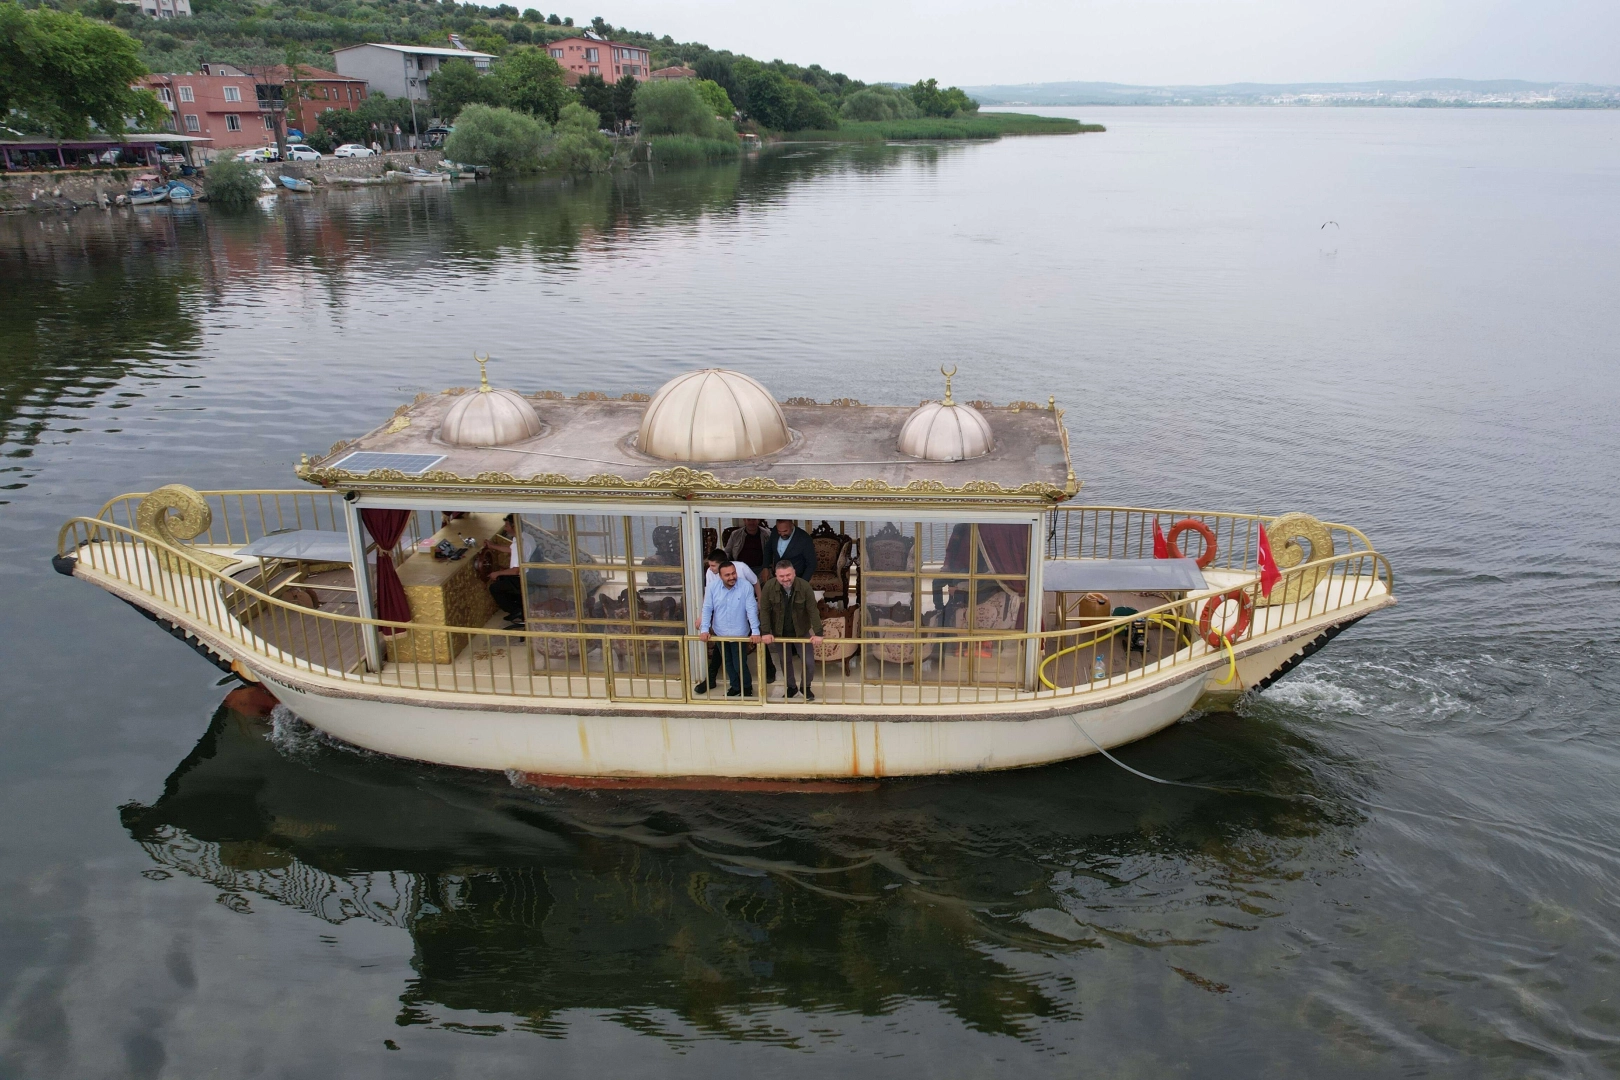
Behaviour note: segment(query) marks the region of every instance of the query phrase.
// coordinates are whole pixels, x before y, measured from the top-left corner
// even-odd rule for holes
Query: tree
[[[612,87],[612,107],[615,120],[620,124],[630,121],[634,115],[634,99],[639,83],[635,77],[627,74],[621,77]]]
[[[696,89],[714,115],[723,118],[729,122],[735,110],[735,106],[724,88],[713,80],[699,79],[694,81]]]
[[[562,26],[562,20],[557,14],[553,13],[547,17],[546,22],[548,25],[555,26]]]
[[[494,85],[489,84],[471,61],[457,58],[445,62],[428,80],[429,97],[435,114],[448,122],[453,121],[470,104],[500,104]]]
[[[912,100],[925,116],[952,116],[959,112],[977,112],[978,104],[968,97],[965,92],[956,87],[950,87],[944,90],[938,89],[937,80],[930,78],[925,82],[920,80],[907,91]]]
[[[612,151],[609,139],[597,129],[599,118],[594,111],[578,103],[570,103],[561,110],[556,128],[557,137],[548,162],[552,167],[569,172],[592,172],[604,170],[611,161]]]
[[[921,111],[906,92],[888,86],[875,86],[860,90],[850,95],[842,104],[841,114],[844,118],[860,121],[883,121],[914,118],[921,115]]]
[[[821,130],[835,130],[838,126],[837,116],[832,107],[823,96],[810,86],[802,82],[787,80],[791,99],[791,111],[781,129],[796,131]]]
[[[683,134],[707,138],[731,137],[732,129],[728,122],[717,120],[714,110],[694,82],[685,80],[643,82],[635,92],[635,118],[640,123],[642,132],[648,135]]]
[[[600,16],[595,16],[591,22],[591,29],[599,36],[605,39],[613,36],[613,29],[611,24],[607,23],[604,18]]]
[[[371,122],[367,120],[358,112],[334,109],[320,114],[317,123],[320,130],[325,132],[331,143],[335,144],[354,143],[369,144],[374,137],[370,127]]]
[[[612,128],[615,123],[612,89],[599,74],[587,74],[579,78],[576,88],[581,104],[597,113],[599,120],[598,126],[604,128]]]
[[[522,16],[523,21],[534,23],[543,23],[545,19],[544,15],[536,9],[532,8],[528,8],[523,11]]]
[[[523,23],[515,22],[504,27],[503,34],[508,40],[516,44],[526,44],[532,42],[533,36],[531,29]]]
[[[170,115],[151,91],[131,89],[149,72],[137,57],[139,43],[121,30],[76,14],[43,9],[29,11],[8,0],[0,0],[0,117],[15,109],[41,128],[61,138],[84,138],[94,125],[110,133],[123,133],[129,117],[139,126],[158,128]]]
[[[792,111],[792,92],[787,79],[779,73],[764,69],[758,69],[742,78],[745,90],[749,114],[761,124],[772,129],[789,130]],[[734,70],[742,65],[734,65]]]
[[[205,173],[207,198],[210,203],[228,206],[240,206],[250,204],[261,192],[259,178],[248,163],[231,156],[222,156],[208,165]]]
[[[506,172],[531,171],[539,166],[547,128],[544,123],[524,114],[509,109],[474,103],[466,106],[461,112],[454,130],[447,140],[444,148],[445,156],[456,161],[490,166],[496,170]]]
[[[519,50],[497,62],[488,78],[493,82],[491,102],[529,113],[553,123],[569,97],[563,68],[542,49],[528,48]]]

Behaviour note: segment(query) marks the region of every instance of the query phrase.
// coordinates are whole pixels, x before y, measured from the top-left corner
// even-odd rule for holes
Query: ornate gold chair
[[[825,519],[810,533],[816,556],[816,565],[811,576],[811,587],[829,601],[836,598],[847,600],[854,542],[848,535],[835,532]]]

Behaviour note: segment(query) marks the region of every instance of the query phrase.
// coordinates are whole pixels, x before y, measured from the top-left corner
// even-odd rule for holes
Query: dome
[[[709,462],[740,460],[770,454],[789,445],[791,437],[783,412],[768,390],[756,380],[738,372],[721,369],[704,369],[675,377],[658,390],[645,409],[636,445],[641,452],[667,460]]]
[[[446,443],[463,446],[500,446],[529,439],[541,434],[543,427],[532,405],[514,390],[492,389],[485,383],[475,392],[463,395],[450,409],[439,427],[439,436]]]
[[[919,406],[907,419],[901,429],[898,442],[900,452],[912,457],[935,461],[954,461],[979,457],[989,452],[994,444],[991,427],[983,415],[972,406],[954,402],[948,396],[944,402],[929,401]]]

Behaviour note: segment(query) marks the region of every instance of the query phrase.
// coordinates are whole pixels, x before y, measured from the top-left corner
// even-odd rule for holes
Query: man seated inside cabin
[[[785,676],[787,698],[796,697],[799,691],[794,678],[794,658],[798,657],[803,677],[803,688],[806,701],[815,701],[811,686],[814,661],[813,647],[822,643],[822,623],[809,580],[798,576],[793,562],[785,557],[776,563],[773,578],[762,587],[759,611],[763,634],[761,639],[768,649],[775,652],[777,664]],[[775,642],[776,638],[809,638],[810,645],[793,641]]]
[[[718,643],[710,643],[707,647],[707,679],[694,685],[694,693],[702,695],[718,684],[718,676],[722,666],[721,650]],[[704,596],[706,601],[710,592],[724,587],[719,572],[720,563],[731,561],[724,550],[717,548],[707,554]],[[742,562],[733,562],[739,579],[754,591],[757,600],[759,593],[759,583],[754,571]]]
[[[742,519],[741,526],[732,532],[725,540],[725,552],[735,562],[748,566],[757,577],[762,574],[766,563],[764,522],[760,519]]]
[[[766,564],[773,567],[784,558],[793,564],[796,575],[808,583],[816,565],[816,557],[813,543],[808,533],[790,520],[780,519],[775,522],[775,530],[766,545]]]
[[[754,643],[760,640],[759,611],[753,588],[741,582],[736,565],[727,558],[717,568],[721,588],[706,590],[698,636],[701,641],[709,642],[711,634],[729,638],[746,638]],[[741,641],[733,640],[721,642],[723,662],[728,682],[727,697],[753,696],[752,670],[746,663]]]
[[[499,532],[489,539],[487,546],[499,557],[503,555],[507,558],[508,566],[494,571],[489,575],[488,586],[491,597],[507,618],[506,629],[520,629],[524,628],[522,587],[520,577],[520,546],[513,540],[518,528],[516,515],[507,515]]]

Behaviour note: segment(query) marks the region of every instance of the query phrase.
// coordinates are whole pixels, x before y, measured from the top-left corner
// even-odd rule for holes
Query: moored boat
[[[1012,768],[1077,757],[1154,734],[1198,707],[1219,707],[1275,681],[1349,625],[1394,602],[1391,568],[1359,530],[1306,516],[1071,505],[1078,491],[1063,414],[1054,400],[998,405],[944,398],[911,408],[774,398],[756,380],[712,369],[677,377],[651,397],[455,388],[402,405],[385,424],[296,467],[305,491],[199,492],[177,485],[120,497],[63,527],[55,567],[125,599],[223,667],[262,685],[312,726],[368,750],[431,762],[541,776],[808,778],[877,777]],[[755,523],[782,523],[787,551],[804,560],[823,634],[769,642],[698,635],[706,553],[718,548],[766,565],[773,542]],[[811,655],[811,695],[768,682],[770,651],[786,641]],[[717,685],[713,648],[754,677],[735,697]],[[517,566],[498,550],[515,533]]]
[[[292,191],[306,193],[313,192],[314,186],[311,181],[282,174],[279,179],[282,186]]]

